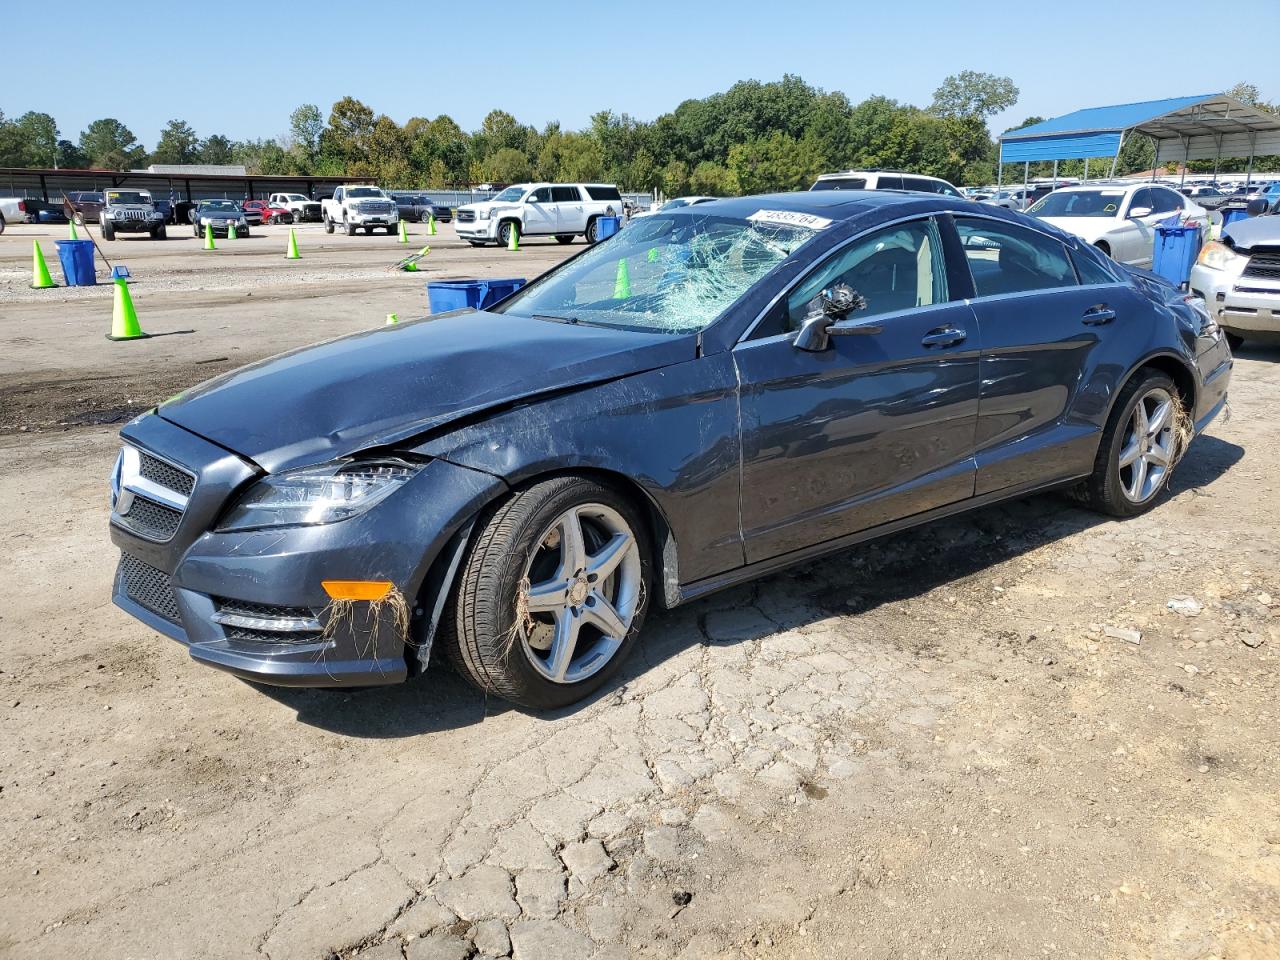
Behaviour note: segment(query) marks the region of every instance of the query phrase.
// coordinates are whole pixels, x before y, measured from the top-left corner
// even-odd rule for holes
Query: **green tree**
[[[1259,89],[1255,84],[1241,81],[1226,90],[1226,95],[1238,100],[1249,106],[1258,106],[1263,104]]]
[[[385,186],[408,186],[413,180],[408,140],[404,132],[395,122],[385,115],[380,115],[376,120],[367,140],[367,171],[363,175],[372,176]]]
[[[289,157],[285,150],[278,142],[268,139],[237,141],[232,146],[232,162],[244,165],[248,173],[258,175],[285,175],[289,168]]]
[[[68,140],[62,139],[57,142],[57,166],[61,169],[86,169],[89,165],[89,159],[75,144]]]
[[[960,73],[946,77],[936,90],[929,112],[941,117],[971,117],[986,118],[1012,106],[1018,101],[1019,91],[1010,78],[966,69]]]
[[[319,160],[320,139],[324,129],[324,123],[320,109],[315,104],[305,103],[295,109],[290,116],[290,133],[291,149],[301,166],[309,169]]]
[[[727,196],[737,194],[741,189],[733,173],[721,165],[710,161],[701,161],[689,176],[687,191],[679,191],[696,195]],[[668,196],[679,195],[669,190]]]
[[[776,131],[768,136],[730,147],[727,168],[743,193],[757,193],[806,189],[822,170],[823,162],[819,147],[811,139],[797,140],[784,132]]]
[[[508,146],[500,149],[487,160],[485,167],[486,179],[495,183],[506,184],[528,180],[533,175],[528,157],[521,151]]]
[[[162,164],[187,164],[195,162],[199,152],[199,139],[190,125],[184,121],[172,118],[162,130],[151,158],[151,163]]]
[[[80,149],[88,156],[92,166],[103,169],[124,170],[140,166],[145,158],[146,152],[133,133],[117,119],[105,118],[93,121],[81,134],[79,140]]]
[[[197,154],[197,161],[202,164],[219,165],[230,164],[234,162],[233,153],[233,145],[229,138],[221,134],[213,134],[201,141]]]
[[[373,131],[376,120],[373,110],[357,99],[347,96],[336,102],[331,109],[328,124],[320,137],[320,152],[323,159],[330,159],[345,169],[367,161],[369,139]]]

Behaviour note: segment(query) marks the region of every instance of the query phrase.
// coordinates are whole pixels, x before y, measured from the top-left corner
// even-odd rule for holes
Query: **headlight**
[[[1202,249],[1197,259],[1197,263],[1212,269],[1225,270],[1230,268],[1240,261],[1246,258],[1225,244],[1218,241],[1209,241]]]
[[[477,211],[477,220],[486,220],[490,219],[491,214],[491,210],[487,209],[481,209]]]
[[[368,510],[394,492],[421,470],[423,465],[394,460],[341,461],[286,472],[264,478],[247,491],[218,526],[220,532],[268,527],[326,524],[356,516]]]
[[[246,217],[242,216],[238,219],[237,224],[239,226],[243,226],[247,225]]]

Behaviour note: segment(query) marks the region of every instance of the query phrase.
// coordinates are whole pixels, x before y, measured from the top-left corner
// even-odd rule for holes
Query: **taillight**
[[[25,202],[19,199],[17,206],[18,212],[25,212],[26,210]]]

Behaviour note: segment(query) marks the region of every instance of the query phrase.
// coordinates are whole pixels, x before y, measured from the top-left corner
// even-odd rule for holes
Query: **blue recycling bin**
[[[66,286],[81,286],[96,285],[96,278],[94,266],[94,242],[85,238],[84,240],[56,240],[55,242]]]
[[[434,314],[459,309],[485,309],[512,294],[526,283],[525,278],[507,278],[503,279],[444,281],[433,281],[426,284],[430,312]]]
[[[1221,228],[1224,229],[1233,222],[1247,218],[1248,214],[1247,210],[1243,208],[1235,208],[1222,211],[1222,221]]]
[[[616,234],[621,227],[621,221],[619,217],[615,216],[602,216],[597,219],[597,240],[603,240]]]
[[[1192,266],[1199,253],[1202,241],[1201,227],[1197,226],[1158,226],[1154,243],[1152,270],[1178,286],[1188,281]]]

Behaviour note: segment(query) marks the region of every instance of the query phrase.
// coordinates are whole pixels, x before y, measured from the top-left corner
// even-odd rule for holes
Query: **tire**
[[[104,240],[113,241],[115,238],[115,231],[109,221],[104,220],[101,225],[101,231]]]
[[[151,232],[151,240],[163,240],[167,239],[166,227],[163,224]]]
[[[1239,350],[1243,345],[1245,341],[1244,337],[1238,334],[1224,331],[1229,348],[1233,351]]]
[[[587,222],[585,237],[586,241],[589,245],[593,245],[598,242],[598,219],[593,217]]]
[[[426,223],[430,220],[431,216],[431,212],[428,210],[420,212],[418,219],[418,223]]]
[[[398,231],[398,226],[390,226],[390,224],[387,228],[387,236],[393,236],[397,235]]]
[[[510,245],[511,233],[513,229],[517,231],[517,240],[521,239],[523,235],[515,221],[508,220],[501,223],[499,227],[498,236],[498,243],[499,247],[506,247]]]
[[[469,244],[474,248],[481,248],[486,245],[484,241],[468,240]]]
[[[442,619],[442,642],[456,669],[482,691],[500,696],[520,706],[540,710],[560,708],[583,699],[609,681],[627,657],[642,626],[648,598],[650,544],[641,513],[615,489],[584,477],[560,476],[525,486],[483,516]],[[605,555],[604,545],[619,534],[625,534],[603,579],[590,581],[581,575],[567,584],[559,580],[570,542],[567,524],[576,524],[584,549],[576,554],[578,569]],[[534,588],[546,584],[548,599],[526,611],[528,627],[517,614],[517,604],[532,579]],[[558,630],[571,628],[577,643],[558,665],[553,656]],[[608,635],[597,623],[615,623],[617,632]],[[549,599],[557,586],[561,596]]]
[[[333,235],[335,228],[334,224],[327,214],[322,217],[324,225],[325,232]]]
[[[347,237],[356,236],[357,228],[355,225],[351,224],[344,218],[343,224]]]
[[[574,238],[574,234],[563,234],[559,235],[556,235],[557,242],[561,244],[569,244],[573,242]]]
[[[1178,445],[1184,442],[1178,435],[1178,423],[1185,415],[1176,386],[1167,375],[1151,368],[1141,368],[1127,383],[1118,396],[1100,443],[1093,472],[1079,490],[1080,498],[1093,510],[1116,517],[1132,517],[1148,511],[1158,500],[1178,459]],[[1134,417],[1140,403],[1144,407],[1143,419],[1150,425],[1142,438],[1134,436],[1139,424]],[[1121,466],[1122,456],[1132,456],[1136,443],[1140,455],[1130,466]],[[1161,416],[1161,404],[1169,403],[1168,411]],[[1151,428],[1158,417],[1161,425],[1152,433]],[[1139,468],[1145,481],[1139,490]],[[1161,471],[1153,481],[1151,473],[1156,470]]]
[[[3,216],[4,215],[0,215],[0,234],[4,233],[6,226],[6,222]]]
[[[237,230],[237,238],[247,238],[251,235],[249,226],[247,225],[243,228]]]

